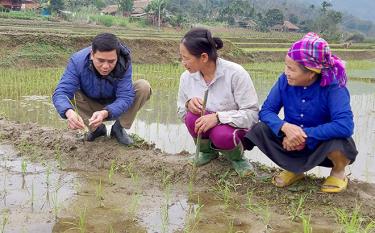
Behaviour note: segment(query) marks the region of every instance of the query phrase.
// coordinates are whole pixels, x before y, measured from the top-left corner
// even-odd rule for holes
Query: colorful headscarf
[[[321,75],[321,80],[320,85],[323,86],[329,85],[332,81],[337,80],[340,86],[345,86],[347,81],[347,77],[345,69],[345,62],[338,57],[332,54],[328,44],[324,39],[319,37],[316,33],[310,32],[300,40],[294,43],[291,47],[288,52],[288,56],[294,60],[308,69],[315,71],[315,72],[320,71]]]

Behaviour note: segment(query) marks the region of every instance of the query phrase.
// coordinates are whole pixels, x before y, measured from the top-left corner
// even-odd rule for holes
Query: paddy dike
[[[2,31],[0,26],[0,67],[36,68],[41,67],[58,67],[65,66],[69,57],[76,51],[90,45],[94,35],[89,34],[85,35],[81,34],[68,34],[47,32],[33,31],[29,32],[25,31]],[[168,64],[179,63],[179,46],[180,36],[169,36],[163,37],[162,34],[156,35],[150,34],[128,35],[126,33],[118,35],[128,46],[132,52],[132,59],[134,63],[145,64]],[[254,51],[245,51],[233,43],[228,39],[224,39],[224,47],[220,52],[220,56],[226,59],[241,63],[283,61],[286,52],[282,51],[264,51],[260,48]],[[375,49],[357,51],[353,50],[337,51],[337,55],[347,60],[375,59]],[[107,29],[111,32],[116,33],[116,29]]]
[[[188,153],[166,154],[137,138],[134,146],[128,147],[120,146],[115,140],[108,138],[101,138],[93,142],[85,142],[77,139],[75,132],[65,130],[42,127],[36,124],[22,124],[0,119],[0,145],[13,145],[17,152],[13,155],[18,158],[27,158],[37,163],[52,161],[59,164],[60,172],[80,177],[75,193],[57,216],[51,232],[77,232],[78,216],[85,214],[87,232],[107,232],[111,228],[116,232],[161,232],[166,225],[170,232],[182,232],[189,227],[195,227],[193,232],[226,232],[230,230],[244,232],[302,232],[302,221],[297,217],[292,221],[301,196],[306,196],[302,206],[305,216],[311,215],[312,232],[331,232],[340,230],[342,226],[336,223],[336,214],[338,209],[351,213],[356,206],[361,206],[361,213],[366,219],[375,219],[375,185],[351,180],[348,190],[340,194],[332,195],[320,193],[319,188],[323,180],[310,177],[288,188],[276,188],[269,182],[272,176],[278,171],[255,163],[257,176],[240,179],[230,167],[229,162],[221,158],[197,170],[194,186],[188,186],[194,170],[187,162]],[[113,180],[109,182],[108,173],[112,164],[116,164]],[[98,200],[98,183],[102,184],[103,196]],[[195,219],[194,224],[189,224],[191,218],[199,209],[199,218]]]

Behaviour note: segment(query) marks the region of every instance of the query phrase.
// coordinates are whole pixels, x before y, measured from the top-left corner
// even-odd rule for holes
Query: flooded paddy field
[[[350,167],[350,183],[348,191],[335,195],[330,195],[319,192],[320,185],[328,171],[320,168],[310,172],[308,177],[290,188],[278,189],[269,182],[278,169],[257,150],[245,153],[256,168],[257,176],[242,179],[237,177],[227,161],[221,158],[199,169],[192,186],[192,168],[186,161],[187,157],[194,152],[195,146],[186,129],[176,116],[176,100],[178,81],[182,68],[175,65],[135,65],[135,79],[142,78],[148,79],[153,87],[153,96],[139,114],[131,130],[136,141],[135,145],[128,148],[119,146],[116,141],[108,137],[97,140],[93,143],[78,140],[74,132],[66,130],[66,123],[59,118],[51,103],[50,96],[62,71],[60,68],[30,69],[21,70],[1,69],[0,74],[2,82],[0,96],[0,225],[0,232],[15,232],[160,232],[298,232],[323,232],[372,232],[375,226],[375,143],[375,102],[374,63],[363,62],[348,70],[352,78],[349,82],[352,107],[355,119],[355,131],[354,138],[359,150],[358,160]],[[282,69],[282,63],[263,64],[245,64],[253,79],[261,104]],[[107,122],[108,129],[112,122]]]

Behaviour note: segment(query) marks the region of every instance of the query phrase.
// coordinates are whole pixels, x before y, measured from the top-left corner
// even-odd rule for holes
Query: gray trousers
[[[151,88],[149,82],[145,80],[141,79],[134,82],[133,85],[135,92],[135,99],[133,105],[125,112],[118,118],[122,127],[129,130],[131,126],[134,121],[138,111],[139,111],[150,98],[151,94]],[[91,117],[94,112],[102,110],[106,106],[84,95],[81,91],[77,91],[75,94],[76,103],[79,115],[83,118],[84,123],[88,126],[88,121]]]

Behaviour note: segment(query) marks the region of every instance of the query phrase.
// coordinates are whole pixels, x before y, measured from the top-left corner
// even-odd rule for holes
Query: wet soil
[[[115,140],[108,138],[101,138],[93,142],[84,142],[77,139],[75,132],[44,127],[34,124],[21,124],[0,119],[0,143],[14,145],[18,152],[18,156],[27,156],[35,161],[58,160],[62,170],[67,173],[77,173],[86,180],[77,190],[77,195],[72,199],[72,203],[60,213],[52,232],[78,232],[78,217],[86,212],[86,232],[107,232],[110,227],[116,232],[162,232],[162,227],[166,225],[170,227],[166,232],[182,232],[189,227],[192,232],[303,232],[301,221],[298,217],[291,221],[301,196],[306,197],[303,206],[305,216],[311,215],[312,232],[330,232],[339,231],[341,227],[336,221],[336,210],[341,209],[351,213],[356,206],[361,206],[361,214],[367,219],[375,219],[375,185],[351,180],[348,190],[339,194],[332,195],[319,192],[319,188],[323,180],[321,178],[309,177],[288,188],[276,188],[270,182],[271,177],[279,171],[254,163],[257,175],[249,178],[239,178],[230,167],[229,163],[221,158],[197,170],[192,193],[189,184],[194,170],[187,162],[188,153],[166,154],[137,138],[134,146],[128,147],[120,146]],[[163,204],[167,198],[167,223],[158,220],[153,223],[151,219],[163,216]],[[199,221],[189,225],[188,213],[196,213],[200,205]],[[116,164],[116,173],[111,185],[107,178],[113,160]],[[105,190],[104,197],[100,199],[96,196],[98,185],[101,181]],[[138,205],[135,209],[131,208],[134,203]]]

